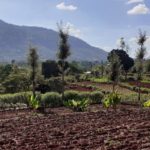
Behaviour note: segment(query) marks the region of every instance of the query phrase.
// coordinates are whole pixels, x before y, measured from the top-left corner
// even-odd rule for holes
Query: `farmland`
[[[141,113],[136,107],[132,107],[120,105],[118,110],[114,113],[111,109],[108,112],[99,105],[94,105],[89,107],[87,112],[82,113],[78,112],[74,112],[69,109],[63,107],[59,108],[51,109],[49,114],[45,116],[40,114],[36,115],[31,111],[21,111],[17,113],[13,112],[6,112],[0,115],[0,149],[2,150],[15,149],[19,150],[26,149],[38,150],[39,149],[60,149],[64,150],[77,149],[114,150],[126,150],[133,149],[142,150],[140,149],[146,150],[150,149],[150,112],[146,110]]]
[[[88,90],[86,91],[93,91],[97,89],[98,90],[103,90],[109,92],[113,91],[112,90],[112,84],[105,82],[104,83],[90,82],[86,81],[88,82],[81,82],[73,84],[72,85],[71,87],[70,85],[70,89],[75,90],[84,91]],[[123,87],[120,87],[118,84],[116,87],[117,92],[121,94],[134,94],[137,93],[133,91]]]
[[[0,150],[91,150],[150,150],[150,70],[150,60],[146,59],[147,44],[149,37],[146,31],[140,30],[138,34],[136,44],[131,45],[131,48],[137,48],[135,57],[131,56],[128,43],[130,40],[126,41],[123,36],[117,41],[118,45],[116,49],[109,50],[109,52],[103,52],[101,60],[99,56],[101,52],[95,47],[89,45],[85,42],[70,34],[70,26],[72,32],[81,32],[77,29],[73,25],[69,23],[65,25],[61,21],[57,23],[58,33],[51,36],[46,35],[48,30],[35,27],[35,32],[31,33],[23,26],[18,27],[25,29],[25,37],[29,40],[27,60],[23,60],[21,47],[25,43],[25,38],[21,38],[18,49],[18,53],[22,59],[21,61],[12,60],[9,62],[2,62],[0,65]],[[64,2],[56,6],[57,9],[68,10],[75,10],[78,8],[71,5],[66,6]],[[46,60],[47,56],[47,50],[52,50],[51,46],[55,47],[56,52],[54,57],[53,54],[55,51],[49,54],[54,58],[50,60]],[[14,38],[12,33],[18,33],[22,36],[23,29],[21,33],[16,30],[12,30],[12,32],[4,34],[10,35]],[[134,8],[135,10],[138,6],[147,7],[143,4],[140,4]],[[45,42],[50,38],[52,45]],[[72,50],[72,45],[77,47],[76,51]],[[11,39],[9,44],[15,45]],[[87,59],[80,59],[74,60],[75,57]],[[58,35],[58,42],[54,40]],[[88,47],[92,48],[88,53]],[[78,50],[82,52],[79,56]],[[32,46],[32,41],[36,45]],[[138,3],[137,2],[127,2],[129,3]],[[7,25],[3,22],[3,26]],[[5,44],[5,39],[2,43]],[[43,48],[46,46],[46,51]],[[15,25],[13,29],[17,28]],[[127,11],[130,13],[133,11]]]
[[[102,103],[102,99],[99,101],[95,101],[91,96],[97,91],[100,97],[100,93],[104,93],[104,95],[111,93],[112,89],[112,83],[102,82],[83,81],[79,82],[68,83],[65,88],[66,89],[65,96],[69,100],[72,96],[74,99],[87,96],[91,97],[92,103],[97,103],[99,104],[89,105],[84,112],[76,112],[69,108],[55,105],[56,101],[60,102],[58,93],[55,96],[54,103],[53,105],[52,96],[48,102],[48,103],[52,103],[52,107],[46,108],[44,114],[32,109],[27,107],[23,108],[19,107],[13,108],[9,107],[0,111],[0,150],[11,150],[15,149],[20,150],[25,149],[39,150],[37,149],[64,150],[76,149],[80,150],[84,149],[95,150],[130,150],[128,149],[146,150],[150,149],[150,112],[148,109],[144,108],[140,111],[137,101],[137,92],[126,87],[122,87],[118,84],[116,87],[118,93],[122,98],[122,102],[117,107],[116,111],[111,108],[107,109],[103,107]],[[148,94],[142,94],[143,100],[148,100]],[[134,101],[136,105],[132,105]],[[44,95],[41,97],[45,97]],[[75,91],[68,91],[73,90]]]

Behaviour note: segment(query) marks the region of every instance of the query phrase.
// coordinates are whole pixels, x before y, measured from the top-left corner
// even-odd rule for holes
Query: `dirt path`
[[[112,92],[112,84],[103,83],[99,83],[87,81],[87,82],[76,83],[79,85],[92,85],[97,87],[105,91]],[[115,90],[120,94],[128,95],[131,94],[135,94],[137,93],[133,91],[123,87],[121,87],[117,85],[116,84]]]

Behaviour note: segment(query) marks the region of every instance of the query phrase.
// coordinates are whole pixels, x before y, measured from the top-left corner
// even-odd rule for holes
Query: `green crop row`
[[[31,96],[31,92],[25,92],[27,93],[22,93],[10,94],[0,95],[0,107],[1,109],[7,107],[7,108],[16,107],[29,107],[30,100]],[[64,101],[68,101],[73,99],[76,100],[89,99],[91,105],[92,104],[96,104],[101,103],[102,100],[104,95],[103,93],[99,91],[91,92],[83,92],[71,91],[67,91],[65,92]],[[41,105],[45,107],[58,107],[63,106],[63,101],[62,103],[61,95],[59,93],[55,92],[47,92],[49,93],[41,94],[38,93],[38,99]]]

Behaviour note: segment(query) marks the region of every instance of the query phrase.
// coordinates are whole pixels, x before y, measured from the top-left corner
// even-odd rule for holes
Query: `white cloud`
[[[56,8],[60,10],[64,10],[73,11],[77,10],[77,7],[73,5],[67,5],[63,2],[61,3],[56,5]]]
[[[137,43],[137,37],[131,37],[133,38],[129,38],[128,42],[129,42],[130,49],[130,53],[132,56],[133,57],[137,56],[136,55],[136,53],[139,47]],[[147,54],[146,58],[150,56],[150,51],[149,53],[150,45],[150,36],[147,36],[148,39],[147,40],[145,43],[145,47],[146,47]]]
[[[137,38],[135,37],[133,37],[129,39],[129,41],[132,45],[133,44],[137,43]]]
[[[72,24],[68,22],[68,24],[67,22],[64,28],[66,29],[64,30],[68,29],[70,35],[74,36],[79,38],[81,35],[81,33],[80,29],[77,28]]]
[[[127,12],[127,14],[132,15],[145,14],[149,14],[150,13],[150,9],[144,4],[138,4],[138,5],[132,8],[132,9]]]
[[[117,48],[120,48],[120,38],[116,40],[116,44]]]
[[[148,38],[146,42],[146,45],[149,46],[150,46],[150,36],[148,36]]]
[[[144,0],[128,0],[127,4],[138,3],[144,2]]]
[[[105,47],[99,46],[98,47],[103,49],[104,50],[108,52],[110,52],[113,48],[109,46],[103,46]]]

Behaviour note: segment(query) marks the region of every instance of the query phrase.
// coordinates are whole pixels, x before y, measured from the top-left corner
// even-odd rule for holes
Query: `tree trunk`
[[[102,65],[101,75],[103,79],[104,73],[104,69]]]
[[[32,69],[32,89],[33,97],[35,98],[36,95],[35,90],[35,83],[36,85],[35,80],[36,73],[35,70],[35,66],[33,66]]]
[[[64,62],[62,62],[62,101],[64,101]]]
[[[33,97],[35,98],[36,97],[35,88],[35,81],[33,80],[32,84],[33,88],[32,89]]]
[[[114,94],[115,90],[115,82],[113,82],[113,91],[112,91]]]
[[[138,84],[138,100],[140,108],[142,107],[141,96],[141,85],[139,81]]]
[[[125,72],[125,81],[127,81],[127,75],[128,75],[126,71]]]

